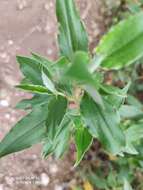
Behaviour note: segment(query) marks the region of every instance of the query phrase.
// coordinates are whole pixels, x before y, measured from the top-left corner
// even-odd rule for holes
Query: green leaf
[[[99,177],[99,176],[92,172],[91,171],[89,177],[88,177],[90,182],[94,185],[96,186],[94,187],[97,187],[101,189],[108,189],[108,185],[106,179],[102,178],[104,177]]]
[[[42,139],[45,138],[46,130],[45,121],[47,116],[48,108],[48,104],[43,105],[45,106],[40,106],[36,108],[29,114],[18,122],[10,131],[2,141],[1,140],[0,147],[0,157],[2,157],[8,154],[23,150],[24,149],[31,147],[33,144],[41,142]]]
[[[48,59],[44,57],[39,55],[32,52],[33,53],[31,53],[33,58],[41,65],[45,68],[44,71],[45,69],[50,77],[52,76],[52,73],[53,69],[52,71],[53,62],[49,61]]]
[[[96,89],[96,85],[97,83],[90,72],[88,70],[89,57],[87,53],[79,51],[78,52],[77,51],[73,57],[73,62],[71,66],[68,70],[65,75],[65,77],[69,78],[77,82],[78,80],[78,83],[84,85],[84,88],[87,92],[93,99],[96,102],[103,107],[103,102],[101,97],[99,93]]]
[[[46,58],[42,56],[32,52],[31,54],[35,60],[38,60],[36,61],[40,63],[47,68],[49,68],[52,64],[53,66],[53,62],[50,61]]]
[[[54,151],[54,154],[56,158],[61,158],[67,149],[69,145],[70,133],[71,133],[70,128],[72,123],[70,119],[66,116],[65,117],[62,122],[60,127],[60,131],[57,136],[55,142],[56,140],[56,147]]]
[[[69,78],[75,81],[77,81],[81,84],[90,84],[95,85],[95,82],[91,74],[88,70],[88,65],[90,60],[88,55],[89,54],[81,51],[79,51],[74,54],[72,64],[65,74],[65,77]]]
[[[81,21],[77,11],[73,0],[56,0],[56,7],[57,19],[59,23],[59,35],[58,37],[61,54],[67,57],[71,60],[72,60],[72,56],[75,51],[80,50],[84,51],[88,51],[88,42],[87,35],[85,31],[84,27]]]
[[[20,65],[20,68],[25,77],[31,81],[29,82],[31,82],[36,85],[43,85],[42,79],[41,76],[41,71],[40,67],[39,62],[38,62],[34,59],[26,57],[18,56],[17,57],[17,61]]]
[[[51,97],[52,96],[47,95],[47,94],[45,95],[41,94],[43,95],[39,94],[36,94],[35,96],[30,99],[25,99],[21,101],[17,104],[15,108],[18,109],[29,109],[33,108],[37,106],[41,106],[48,102],[49,102],[49,101]]]
[[[143,123],[141,124],[137,124],[130,127],[126,130],[125,129],[126,142],[126,146],[125,150],[127,153],[134,154],[138,154],[138,153],[135,147],[134,148],[134,143],[141,140],[142,138],[143,140]]]
[[[130,119],[139,118],[143,116],[143,110],[137,107],[130,105],[122,105],[119,110],[120,114],[123,120],[124,119]]]
[[[50,140],[53,141],[57,134],[60,129],[60,127],[59,127],[66,113],[67,107],[67,99],[65,97],[59,96],[57,97],[52,97],[54,98],[50,101],[49,106],[49,111],[47,117],[46,125],[47,129],[47,134]]]
[[[135,97],[131,95],[128,95],[127,100],[126,98],[126,102],[130,105],[134,106],[140,109],[143,109],[143,106],[141,102]]]
[[[133,190],[131,186],[127,180],[125,178],[124,183],[124,190]]]
[[[56,158],[61,158],[66,150],[67,150],[69,144],[70,134],[71,120],[66,116],[65,116],[59,127],[60,129],[60,130],[56,136],[56,137],[53,142],[48,139],[45,141],[43,149],[43,156],[46,157],[50,154],[53,153]]]
[[[57,93],[56,89],[54,84],[44,72],[43,70],[42,73],[42,77],[43,83],[49,91],[50,91],[55,94]]]
[[[77,152],[77,156],[76,160],[75,167],[79,165],[79,164],[83,158],[85,154],[90,147],[93,141],[93,138],[90,133],[89,133],[87,128],[82,125],[82,123],[78,123],[80,124],[76,125],[75,136],[75,140]]]
[[[127,96],[127,94],[130,84],[129,82],[123,89],[121,89],[117,87],[105,84],[101,84],[100,87],[102,91],[108,94],[118,96],[122,98],[126,98]]]
[[[103,109],[92,100],[89,96],[86,95],[85,94],[81,103],[81,112],[86,125],[89,129],[90,133],[95,137],[98,138],[106,149],[113,154],[119,154],[122,152],[123,148],[125,145],[125,138],[123,133],[120,127],[119,128],[120,119],[119,115],[116,109],[113,108],[108,102],[104,100],[104,103],[105,109]]]
[[[101,96],[97,90],[91,86],[90,85],[86,85],[84,89],[85,89],[87,93],[91,96],[93,100],[103,108],[104,108],[104,104]]]
[[[16,87],[24,90],[27,91],[34,93],[43,94],[50,94],[49,90],[45,87],[44,86],[36,85],[28,84],[24,84],[22,85],[17,85]]]
[[[112,27],[110,31],[101,39],[101,41],[96,49],[96,51],[97,55],[102,57],[103,59],[101,63],[101,66],[109,69],[119,69],[134,62],[143,56],[143,12],[141,12],[133,16],[131,16],[127,19]]]
[[[108,85],[104,86],[104,88],[101,87],[101,90],[105,92],[103,93],[107,93],[108,94],[103,97],[110,103],[111,106],[112,104],[113,108],[118,109],[124,104],[127,97],[127,93],[129,89],[130,85],[130,83],[128,83],[123,89],[119,89],[119,88],[110,86]]]

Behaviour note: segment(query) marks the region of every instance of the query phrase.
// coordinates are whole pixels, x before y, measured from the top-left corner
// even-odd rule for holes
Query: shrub
[[[76,146],[77,156],[75,166],[77,166],[83,158],[86,152],[92,144],[94,138],[98,139],[101,143],[104,149],[110,156],[113,155],[123,156],[127,154],[137,155],[139,152],[136,145],[141,143],[141,139],[143,136],[143,107],[134,97],[128,97],[128,91],[130,87],[130,80],[123,89],[110,85],[108,85],[104,79],[107,71],[112,70],[119,70],[130,65],[143,56],[143,13],[141,12],[132,16],[116,25],[112,27],[106,35],[104,35],[99,44],[94,51],[94,56],[88,51],[88,36],[78,14],[73,0],[56,0],[56,10],[59,27],[58,42],[59,42],[60,56],[57,61],[51,61],[46,58],[34,53],[29,57],[17,56],[17,60],[24,77],[20,84],[16,87],[34,94],[31,99],[23,100],[17,105],[17,108],[26,110],[29,113],[13,127],[0,144],[0,157],[31,147],[33,144],[42,142],[43,146],[43,156],[46,157],[52,153],[56,158],[60,158],[68,148],[72,137]]]

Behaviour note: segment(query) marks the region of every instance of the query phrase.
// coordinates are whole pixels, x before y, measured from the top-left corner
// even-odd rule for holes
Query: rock
[[[63,187],[59,185],[56,185],[54,189],[55,190],[63,190]]]
[[[46,173],[42,173],[41,176],[41,185],[46,187],[46,185],[47,187],[50,181],[50,178],[49,177]]]
[[[4,185],[2,184],[0,184],[0,190],[4,190]]]
[[[0,100],[0,106],[3,107],[8,107],[9,105],[8,101],[6,100]]]
[[[58,172],[58,168],[56,164],[51,164],[49,169],[51,174],[54,174]]]
[[[27,7],[27,1],[23,0],[19,0],[18,3],[18,9],[21,10],[22,10]]]

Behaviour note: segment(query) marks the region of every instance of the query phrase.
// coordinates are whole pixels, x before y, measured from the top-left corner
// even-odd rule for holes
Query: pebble
[[[49,177],[46,173],[42,173],[41,176],[41,185],[46,186],[44,187],[48,186],[49,182],[50,182],[50,178]]]
[[[54,189],[55,190],[63,190],[63,187],[59,185],[56,185]]]
[[[50,8],[49,4],[47,2],[44,6],[45,10],[49,10]]]
[[[9,53],[3,52],[0,53],[0,58],[6,63],[8,63],[10,60],[10,56],[7,54]]]
[[[8,101],[6,100],[0,100],[0,106],[4,107],[8,107],[9,105]]]
[[[14,178],[12,177],[5,177],[6,182],[8,185],[12,185],[14,182]]]
[[[5,116],[6,119],[10,119],[10,114],[8,113],[6,113]]]
[[[24,0],[19,0],[18,2],[18,6],[19,10],[23,10],[27,5],[27,2]]]
[[[4,185],[2,184],[0,184],[0,190],[4,190]]]
[[[51,164],[49,169],[50,171],[50,173],[54,174],[58,172],[58,168],[56,164]]]
[[[8,45],[13,45],[14,44],[13,40],[8,40]]]
[[[53,51],[50,49],[48,49],[47,52],[48,55],[52,55]]]

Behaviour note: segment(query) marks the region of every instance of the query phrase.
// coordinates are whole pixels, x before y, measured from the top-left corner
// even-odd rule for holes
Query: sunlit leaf
[[[45,87],[44,86],[36,85],[28,84],[25,84],[21,85],[17,85],[16,87],[24,90],[32,93],[45,94],[50,94],[49,90]]]
[[[131,16],[127,19],[112,27],[109,31],[101,40],[101,41],[96,49],[96,53],[104,59],[101,62],[101,66],[106,68],[113,69],[118,69],[128,65],[135,62],[137,60],[143,56],[143,13],[141,12],[133,16]]]
[[[0,157],[1,157],[14,152],[20,151],[27,148],[31,147],[33,144],[38,143],[45,138],[46,130],[45,122],[47,117],[48,108],[48,104],[43,105],[45,106],[40,106],[36,108],[29,114],[18,122],[9,132],[1,142],[0,145]]]
[[[73,53],[78,50],[88,51],[88,41],[86,32],[82,23],[80,20],[80,18],[77,11],[73,0],[56,0],[56,7],[57,17],[59,24],[59,35],[58,37],[61,54],[67,57],[71,60],[72,60]]]

